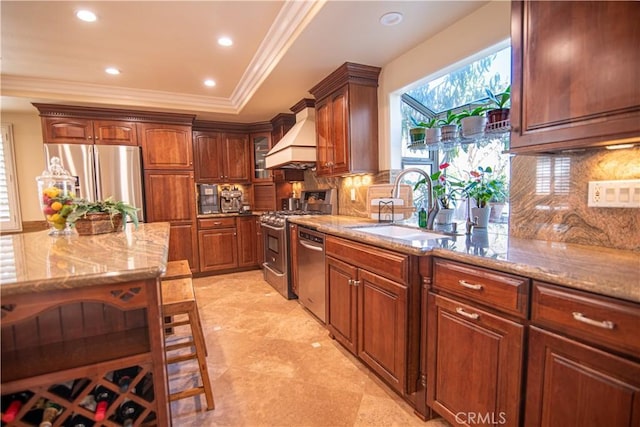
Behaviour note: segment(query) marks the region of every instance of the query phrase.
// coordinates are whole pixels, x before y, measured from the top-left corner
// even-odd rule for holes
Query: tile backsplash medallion
[[[521,238],[553,241],[640,251],[640,209],[618,208],[596,208],[587,206],[588,182],[595,180],[607,180],[636,179],[640,178],[640,147],[630,149],[618,150],[597,149],[578,153],[531,156],[517,155],[512,158],[511,169],[510,200],[510,235]]]

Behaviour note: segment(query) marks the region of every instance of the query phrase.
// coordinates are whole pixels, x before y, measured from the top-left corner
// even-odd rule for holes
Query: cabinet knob
[[[518,125],[512,125],[511,128],[512,131],[518,133],[520,132],[520,126]]]

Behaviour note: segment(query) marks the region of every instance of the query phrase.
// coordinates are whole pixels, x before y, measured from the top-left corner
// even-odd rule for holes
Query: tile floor
[[[328,336],[327,330],[295,301],[286,301],[263,280],[261,270],[194,279],[194,285],[208,348],[208,364],[217,408],[207,412],[203,395],[174,402],[171,406],[173,426],[405,426],[444,427],[450,425],[442,420],[422,421],[414,414],[412,409],[354,357]],[[173,365],[169,370],[171,391],[199,382],[196,363]],[[172,339],[179,339],[179,331]]]

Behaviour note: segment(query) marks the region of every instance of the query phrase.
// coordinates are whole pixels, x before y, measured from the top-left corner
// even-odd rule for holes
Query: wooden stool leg
[[[197,309],[194,304],[194,309],[189,310],[189,317],[196,350],[196,353],[207,403],[207,409],[211,410],[215,408],[214,399],[209,376],[206,358],[205,356],[206,346],[203,333],[198,315]]]
[[[195,313],[197,325],[200,331],[203,331],[201,320],[198,309],[197,304],[195,306]],[[203,341],[204,353],[207,358],[208,356],[208,351],[206,343],[206,341],[203,336]]]

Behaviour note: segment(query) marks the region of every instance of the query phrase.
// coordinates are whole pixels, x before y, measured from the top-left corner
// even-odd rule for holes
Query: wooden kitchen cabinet
[[[198,266],[198,251],[195,220],[196,216],[194,173],[190,171],[181,172],[175,171],[151,171],[145,171],[145,195],[147,222],[158,222],[165,221],[170,223],[171,227],[169,246],[169,260],[176,260],[187,259],[192,270],[196,273]]]
[[[534,281],[532,309],[532,325],[529,335],[529,357],[526,396],[525,426],[568,425],[588,425],[633,426],[640,425],[640,336],[637,329],[640,324],[640,308],[637,304]]]
[[[169,170],[180,169],[193,170],[193,162],[192,133],[191,126],[182,125],[147,123],[140,123],[138,131],[142,149],[144,169]]]
[[[249,216],[238,216],[236,219],[238,254],[238,267],[253,267],[258,265],[258,252],[259,248],[256,241],[257,231],[260,227],[259,221],[259,217],[251,215]]]
[[[327,327],[334,338],[358,357],[401,395],[414,393],[417,380],[417,362],[418,348],[410,344],[414,337],[417,344],[419,318],[409,315],[416,312],[411,307],[419,305],[419,289],[412,293],[409,284],[409,256],[396,253],[329,236],[325,240],[328,306]]]
[[[640,17],[640,9],[637,2],[630,2],[512,1],[512,64],[511,151],[517,153],[552,151],[608,145],[609,141],[630,138],[637,140],[640,133],[640,81],[638,77],[638,65],[640,61],[640,32],[637,27]]]
[[[531,327],[529,335],[529,359],[525,427],[543,426],[640,426],[640,363],[626,359],[536,327]]]
[[[378,129],[377,90],[380,68],[350,63],[346,63],[309,91],[316,97],[317,168],[316,172],[318,176],[332,176],[350,173],[372,173],[378,170]]]
[[[521,422],[521,388],[523,379],[525,322],[528,312],[529,279],[452,261],[436,258],[433,262],[433,284],[424,309],[427,313],[427,324],[426,366],[426,404],[454,425],[473,425],[478,423],[476,419],[468,418],[480,415],[491,418],[480,423],[518,426]]]
[[[94,120],[78,118],[62,118],[42,117],[42,121],[43,137],[44,143],[78,144],[133,145],[138,145],[137,126],[135,122],[111,120]]]
[[[237,183],[250,181],[250,163],[249,138],[247,134],[206,131],[195,131],[193,135],[193,143],[196,161],[196,181],[206,183]]]
[[[218,217],[214,218],[208,218],[198,219],[198,244],[200,256],[200,272],[206,272],[233,269],[238,267],[238,244],[236,222],[236,217]]]

